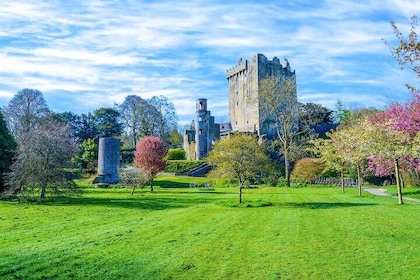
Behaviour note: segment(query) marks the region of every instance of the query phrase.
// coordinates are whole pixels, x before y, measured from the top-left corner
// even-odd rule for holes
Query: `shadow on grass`
[[[165,180],[161,180],[163,181],[155,181],[154,185],[158,186],[162,188],[188,188],[190,187],[189,183],[180,182],[176,182]]]
[[[163,210],[173,208],[185,208],[195,206],[201,204],[207,204],[215,202],[212,199],[200,198],[195,197],[190,199],[177,197],[171,198],[154,197],[153,195],[145,196],[134,195],[133,197],[125,198],[109,198],[87,197],[65,197],[56,199],[55,201],[47,205],[57,206],[58,205],[64,206],[68,205],[95,206],[117,207],[133,209],[150,210]]]
[[[281,203],[276,205],[283,208],[294,208],[315,209],[323,209],[342,208],[348,207],[367,206],[371,206],[376,205],[378,204],[366,203],[345,203],[325,202],[292,202],[288,203]]]

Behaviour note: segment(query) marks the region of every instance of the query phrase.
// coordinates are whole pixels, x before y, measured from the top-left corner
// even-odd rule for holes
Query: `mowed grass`
[[[132,197],[129,189],[106,189],[84,188],[81,197],[64,198],[44,204],[23,204],[7,201],[0,201],[0,279],[420,279],[420,203],[406,201],[405,205],[397,205],[395,199],[387,197],[375,197],[365,192],[360,199],[355,189],[350,189],[344,194],[337,188],[264,188],[243,190],[244,206],[237,207],[237,188],[216,188],[208,191],[190,188],[187,178],[160,177],[155,183],[155,193],[150,193],[148,189],[137,189]],[[196,183],[209,181],[205,179],[194,179]],[[172,180],[175,187],[170,188]]]

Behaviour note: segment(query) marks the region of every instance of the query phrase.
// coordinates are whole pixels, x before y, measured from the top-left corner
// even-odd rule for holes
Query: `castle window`
[[[203,110],[203,103],[201,102],[199,103],[200,107],[200,110]]]
[[[200,121],[202,121],[202,116],[199,116],[198,119]]]
[[[237,102],[236,104],[238,107],[239,103],[239,102]]]
[[[199,129],[198,133],[199,131],[199,135],[202,135],[202,129]]]

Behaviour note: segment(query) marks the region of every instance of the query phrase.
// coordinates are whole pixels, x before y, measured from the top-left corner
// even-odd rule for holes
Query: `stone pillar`
[[[119,175],[118,170],[120,159],[120,141],[121,140],[109,137],[104,137],[99,139],[98,156],[98,176],[95,178],[94,183],[101,183],[114,184],[118,183],[119,179]]]

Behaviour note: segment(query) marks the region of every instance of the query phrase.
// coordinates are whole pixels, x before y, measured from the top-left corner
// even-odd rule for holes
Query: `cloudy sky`
[[[145,98],[162,95],[168,97],[175,105],[181,124],[189,123],[194,117],[196,98],[207,98],[209,108],[218,121],[228,121],[228,88],[225,71],[236,64],[239,58],[250,59],[257,52],[269,57],[287,58],[297,75],[298,97],[301,102],[316,102],[333,109],[338,98],[351,109],[361,107],[382,107],[393,101],[403,101],[411,96],[404,85],[416,81],[409,71],[401,71],[382,39],[396,43],[389,21],[394,21],[408,35],[412,15],[420,16],[420,0],[296,0],[214,1],[210,0],[168,1],[128,0],[121,1],[103,0],[1,0],[0,9],[0,106],[5,106],[16,92],[24,88],[33,88],[42,91],[50,108],[58,112],[67,111],[86,113],[101,107],[110,107],[122,102],[127,95],[135,94]]]

